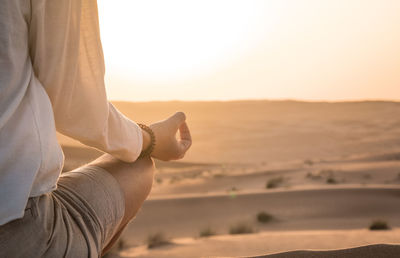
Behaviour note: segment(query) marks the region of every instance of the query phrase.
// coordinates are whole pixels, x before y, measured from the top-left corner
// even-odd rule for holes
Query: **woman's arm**
[[[143,134],[138,125],[119,112],[112,104],[108,102],[104,82],[105,69],[100,36],[96,0],[78,1],[61,0],[57,1],[39,0],[32,2],[32,17],[30,23],[29,37],[30,53],[35,74],[45,89],[51,101],[55,118],[56,126],[58,131],[87,145],[108,153],[121,160],[128,162],[134,162],[142,151]]]
[[[61,0],[55,1],[40,0],[32,2],[32,15],[29,33],[30,53],[35,74],[46,90],[52,103],[56,125],[58,131],[87,145],[108,153],[121,160],[128,162],[134,162],[149,143],[149,137],[137,124],[118,111],[107,99],[104,81],[105,68],[100,36],[96,0],[78,1]],[[151,126],[156,135],[157,141],[153,156],[165,160],[180,158],[190,145],[187,140],[188,130],[184,122],[185,118],[181,112],[176,115]],[[183,137],[179,143],[175,139],[175,134],[179,128]]]

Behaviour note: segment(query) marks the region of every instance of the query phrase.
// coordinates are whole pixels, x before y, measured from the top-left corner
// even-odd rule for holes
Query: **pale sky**
[[[204,0],[200,1],[186,0],[148,0],[144,1],[126,0],[99,0],[100,27],[106,63],[106,82],[109,98],[115,100],[139,101],[162,100],[219,100],[244,99],[350,100],[377,99],[400,100],[400,0],[394,0],[244,0]]]

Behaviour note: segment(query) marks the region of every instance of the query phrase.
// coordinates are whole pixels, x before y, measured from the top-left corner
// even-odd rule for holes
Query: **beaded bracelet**
[[[142,129],[148,133],[149,133],[150,137],[150,145],[144,150],[143,150],[139,156],[139,158],[143,157],[150,156],[152,152],[154,149],[156,142],[155,134],[154,134],[153,130],[149,127],[143,124],[138,123],[138,126]]]

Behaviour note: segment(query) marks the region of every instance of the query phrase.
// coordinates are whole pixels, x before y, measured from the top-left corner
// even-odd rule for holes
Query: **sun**
[[[208,0],[202,1],[146,1],[116,0],[112,1],[98,0],[99,9],[101,36],[105,55],[107,72],[115,75],[128,76],[136,80],[153,81],[167,81],[183,79],[187,77],[200,76],[205,73],[211,73],[219,67],[228,64],[253,47],[260,36],[260,24],[264,24],[265,14],[263,10],[264,1],[240,1],[226,0],[212,1]]]

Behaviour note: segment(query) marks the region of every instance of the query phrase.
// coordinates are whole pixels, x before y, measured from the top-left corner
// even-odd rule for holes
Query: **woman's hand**
[[[156,143],[153,151],[151,155],[153,157],[164,161],[175,160],[183,158],[186,152],[191,146],[192,142],[190,131],[185,121],[187,116],[182,112],[177,112],[172,116],[162,121],[154,123],[149,126],[153,131],[156,139]],[[175,137],[179,129],[179,138]]]

